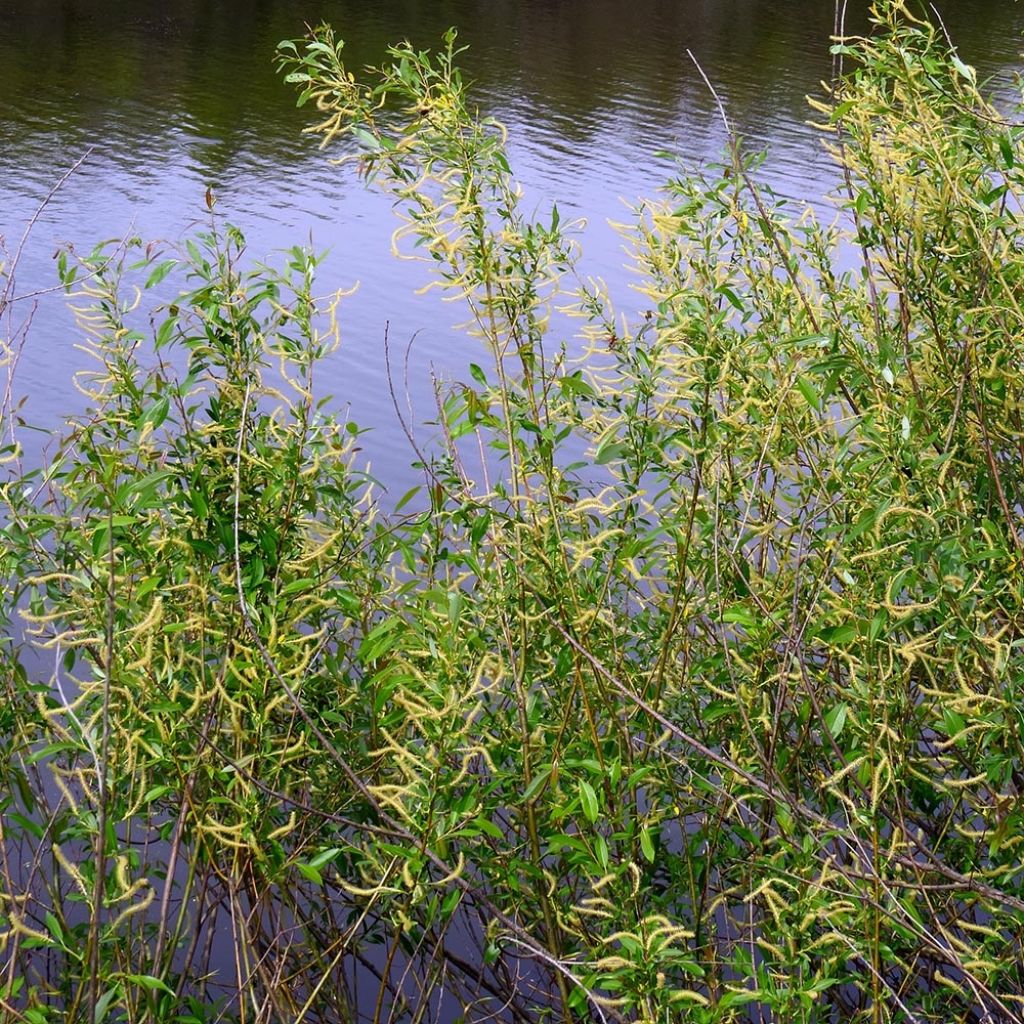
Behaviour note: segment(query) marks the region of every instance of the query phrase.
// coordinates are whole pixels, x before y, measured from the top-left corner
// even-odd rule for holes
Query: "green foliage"
[[[98,368],[78,380],[90,403],[41,471],[14,470],[4,489],[6,614],[28,623],[23,650],[8,628],[3,877],[4,1011],[13,1020],[201,1020],[224,1011],[241,1020],[429,1020],[458,1007],[464,1019],[661,1022],[1019,1020],[1023,1014],[1021,825],[1022,385],[1019,224],[1023,184],[1018,134],[934,29],[895,3],[878,7],[874,35],[835,44],[854,68],[818,106],[844,181],[844,227],[827,228],[772,196],[736,145],[724,166],[675,172],[660,199],[640,206],[628,238],[648,311],[626,327],[597,286],[581,283],[572,233],[555,210],[533,222],[521,211],[500,128],[469,110],[452,32],[438,55],[399,45],[365,86],[350,74],[329,28],[280,48],[283,71],[318,108],[324,142],[350,137],[361,174],[396,200],[399,250],[432,265],[439,288],[459,302],[482,353],[466,381],[438,394],[442,442],[415,453],[425,484],[382,513],[352,459],[355,435],[313,397],[313,367],[332,343],[334,303],[321,310],[312,293],[316,257],[295,249],[283,271],[244,269],[238,232],[208,233],[171,258],[131,242],[61,267]],[[230,945],[233,965],[213,985],[210,943]],[[140,317],[142,298],[173,283],[178,297]],[[29,648],[53,657],[52,673],[30,670]],[[580,321],[579,339],[566,339],[566,309]]]

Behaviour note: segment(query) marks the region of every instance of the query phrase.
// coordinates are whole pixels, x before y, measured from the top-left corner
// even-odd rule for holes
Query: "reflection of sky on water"
[[[321,385],[378,431],[365,443],[380,477],[399,476],[408,459],[385,389],[382,341],[386,322],[397,347],[419,332],[411,365],[416,414],[430,417],[429,368],[458,374],[475,355],[467,341],[450,330],[454,309],[412,292],[426,281],[422,267],[392,259],[389,236],[395,225],[388,200],[366,192],[348,170],[335,168],[300,129],[310,118],[273,74],[273,44],[324,18],[336,24],[353,67],[379,59],[387,41],[407,35],[419,45],[435,45],[448,24],[459,24],[475,101],[509,125],[513,163],[524,185],[527,212],[558,201],[563,218],[586,217],[583,273],[610,280],[615,298],[628,307],[632,298],[620,269],[623,245],[606,220],[627,218],[626,203],[654,193],[670,168],[652,154],[668,148],[692,163],[715,159],[723,152],[724,131],[713,101],[685,53],[691,48],[720,92],[736,128],[753,148],[771,147],[763,175],[783,196],[818,199],[835,178],[812,128],[805,98],[828,73],[832,5],[762,0],[633,0],[628,16],[612,1],[447,0],[426,6],[402,0],[363,5],[352,0],[207,4],[189,0],[161,4],[0,0],[0,64],[4,87],[0,118],[0,231],[11,241],[61,171],[91,145],[95,153],[42,216],[18,273],[21,292],[54,284],[54,248],[68,241],[81,248],[132,229],[147,238],[179,239],[207,221],[202,195],[212,182],[221,214],[246,232],[254,258],[308,240],[332,252],[320,275],[325,289],[361,284],[343,306],[343,347],[320,375]],[[53,424],[78,403],[69,376],[81,363],[70,318],[57,297],[44,299],[19,376],[32,420]],[[1024,10],[994,0],[958,2],[945,18],[965,58],[997,72],[1015,59]]]

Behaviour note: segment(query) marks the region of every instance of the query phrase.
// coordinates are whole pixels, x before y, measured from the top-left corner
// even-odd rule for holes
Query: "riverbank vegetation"
[[[591,280],[556,206],[537,219],[523,211],[498,124],[474,116],[460,75],[454,32],[436,54],[399,44],[365,84],[343,65],[342,43],[328,28],[279,49],[281,66],[327,144],[348,138],[349,170],[395,198],[399,252],[428,261],[477,353],[466,379],[439,387],[435,444],[409,443],[423,485],[383,503],[361,464],[374,439],[335,415],[314,384],[317,363],[333,346],[345,299],[319,300],[315,255],[295,248],[276,270],[250,261],[239,233],[216,224],[171,258],[134,239],[59,263],[82,329],[84,414],[71,422],[40,468],[23,463],[16,408],[5,410],[2,840],[0,847],[0,1015],[7,1021],[259,1021],[1004,1022],[1024,1019],[1022,757],[1024,486],[1021,131],[936,28],[894,2],[877,7],[874,33],[834,44],[845,70],[814,109],[839,167],[841,216],[832,227],[772,196],[737,143],[721,166],[674,170],[662,196],[640,206],[626,236],[644,311],[626,323]]]

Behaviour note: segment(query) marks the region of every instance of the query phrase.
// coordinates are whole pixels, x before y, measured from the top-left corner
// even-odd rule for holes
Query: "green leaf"
[[[653,863],[655,859],[655,847],[649,829],[643,828],[640,832],[640,842],[641,850],[645,858],[649,863]]]
[[[25,759],[27,764],[35,764],[55,754],[76,750],[78,746],[71,742],[54,742],[32,751]]]
[[[158,350],[166,346],[170,340],[174,329],[177,324],[177,318],[172,316],[163,321],[158,329],[155,337],[154,346]]]
[[[335,859],[340,854],[343,852],[340,848],[329,848],[321,851],[308,861],[309,866],[319,869]]]
[[[125,980],[151,991],[161,991],[174,996],[174,990],[169,987],[164,981],[154,976],[146,974],[129,974],[124,976]]]
[[[59,921],[55,915],[48,910],[45,915],[45,922],[50,933],[57,941],[60,946],[66,947],[66,941],[64,933]]]
[[[714,290],[718,293],[725,297],[734,308],[741,313],[745,312],[745,307],[736,294],[731,288],[725,285],[720,285]]]
[[[849,643],[857,639],[859,635],[859,630],[856,624],[849,623],[838,626],[828,627],[820,631],[819,635],[824,642],[830,645],[839,647]]]
[[[976,72],[973,67],[964,63],[956,54],[952,54],[950,58],[951,64],[958,74],[973,85],[976,81]]]
[[[717,1004],[720,1009],[726,1009],[746,1005],[762,998],[762,993],[758,991],[745,991],[741,992],[733,991],[729,991],[720,997]]]
[[[400,621],[396,616],[384,620],[372,629],[363,640],[359,647],[359,659],[364,664],[368,664],[378,659],[396,646],[401,638],[397,634]]]
[[[588,383],[578,372],[560,378],[559,385],[562,391],[566,396],[579,395],[590,398],[596,397],[597,393],[591,384]]]
[[[596,465],[605,465],[611,462],[621,460],[627,454],[628,450],[626,445],[618,443],[604,443],[599,449],[594,460]]]
[[[708,703],[701,716],[701,721],[709,725],[722,718],[727,716],[737,714],[736,702],[731,700],[717,700]]]
[[[966,727],[966,722],[962,715],[950,708],[946,707],[942,712],[944,730],[949,738],[957,737]]]
[[[886,623],[886,614],[881,611],[875,613],[869,625],[868,632],[868,636],[871,641],[876,641],[881,634]]]
[[[481,815],[472,819],[472,823],[480,831],[489,836],[496,839],[505,839],[504,832],[489,819]]]
[[[452,914],[459,903],[462,895],[461,890],[453,888],[445,897],[441,906],[441,916],[446,919]]]
[[[93,1020],[95,1024],[102,1024],[106,1018],[112,1003],[120,994],[120,985],[114,985],[101,994],[96,1002]],[[25,1018],[29,1020],[27,1012]],[[47,1020],[44,1016],[42,1019]]]
[[[422,490],[422,485],[416,485],[405,492],[396,504],[394,510],[397,513]]]
[[[725,623],[738,624],[748,628],[756,626],[758,621],[749,608],[743,605],[737,604],[725,609],[722,615],[722,621]]]
[[[7,810],[5,813],[8,819],[18,824],[26,831],[38,839],[42,839],[45,833],[43,827],[37,822],[17,812]]]
[[[821,409],[821,401],[816,389],[813,384],[806,376],[801,375],[796,378],[796,385],[807,403],[809,405],[817,411]]]
[[[581,780],[579,784],[579,796],[583,812],[588,821],[592,823],[596,822],[599,812],[598,799],[595,791],[592,785],[585,780]]]
[[[178,265],[178,261],[174,259],[169,259],[162,262],[156,266],[147,279],[144,287],[148,290],[163,281],[174,268]]]
[[[382,148],[380,139],[369,131],[358,125],[354,125],[351,130],[353,134],[365,148],[371,152],[379,152]]]
[[[285,585],[279,592],[279,597],[284,597],[313,589],[316,585],[317,581],[312,578],[300,578]]]
[[[140,509],[148,507],[155,502],[157,489],[161,484],[175,475],[173,472],[160,470],[150,473],[138,479],[122,485],[118,490],[115,497],[115,504],[120,505],[125,503],[129,497],[135,496],[135,506]]]
[[[452,589],[447,596],[447,614],[448,620],[451,625],[457,625],[462,612],[463,602],[463,595],[461,591],[457,589]]]
[[[1015,162],[1015,156],[1013,143],[1008,134],[1005,133],[999,136],[998,144],[1007,170],[1013,169]]]
[[[547,766],[534,774],[523,795],[523,799],[528,802],[535,797],[547,781],[552,771],[552,766]]]
[[[322,876],[317,868],[307,863],[301,862],[295,862],[295,868],[308,880],[314,884],[319,886],[323,884]]]
[[[158,399],[144,414],[138,422],[138,427],[140,430],[148,424],[151,424],[154,430],[158,429],[167,418],[169,411],[169,399],[165,396]]]
[[[837,705],[824,714],[824,719],[825,725],[834,739],[838,739],[843,730],[845,724],[847,720],[849,709],[848,705],[844,702]]]

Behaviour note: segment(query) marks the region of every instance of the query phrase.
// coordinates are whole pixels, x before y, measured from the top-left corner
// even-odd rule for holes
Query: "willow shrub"
[[[629,238],[649,310],[628,330],[577,269],[578,252],[557,213],[533,222],[521,210],[500,127],[469,110],[452,34],[437,55],[398,45],[364,86],[343,67],[341,44],[327,28],[279,52],[287,75],[317,107],[323,139],[355,136],[361,174],[396,200],[399,247],[433,265],[438,287],[461,303],[480,354],[469,379],[439,394],[441,442],[415,454],[425,486],[384,513],[353,458],[355,429],[314,397],[313,369],[334,338],[312,292],[316,258],[295,249],[283,270],[245,269],[237,232],[210,233],[169,261],[133,242],[64,268],[96,366],[79,381],[90,402],[41,471],[14,471],[4,491],[6,604],[27,635],[7,630],[0,1005],[6,1020],[296,1020],[735,1021],[1016,1021],[1024,1016],[1020,697],[1023,473],[1020,136],[934,29],[894,3],[877,8],[875,33],[835,44],[852,69],[818,108],[846,186],[836,227],[790,211],[763,187],[737,147],[725,166],[682,173],[638,212]],[[142,302],[169,274],[181,289],[173,303]],[[566,339],[562,310],[579,316],[581,342]]]

